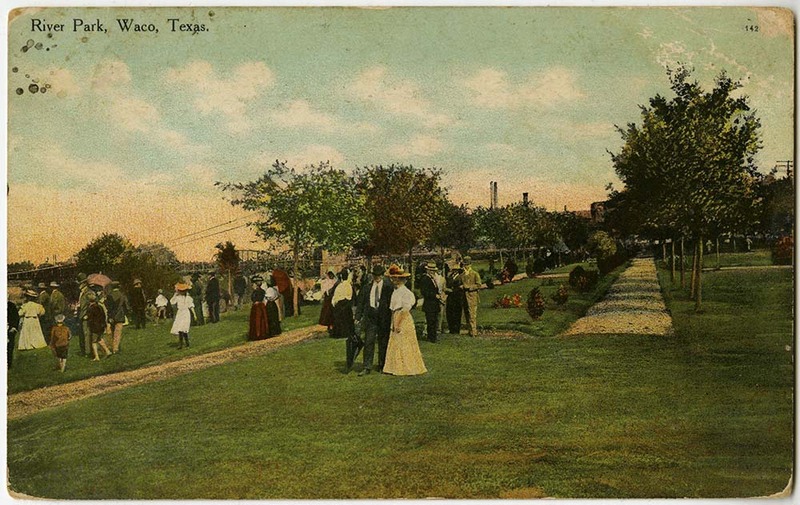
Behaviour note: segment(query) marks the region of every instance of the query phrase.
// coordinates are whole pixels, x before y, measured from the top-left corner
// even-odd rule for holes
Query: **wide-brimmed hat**
[[[36,286],[40,289],[45,289],[47,287],[45,283],[43,282],[41,282]]]
[[[374,265],[372,271],[372,275],[375,276],[381,276],[385,273],[386,269],[381,265]]]
[[[273,301],[277,300],[279,296],[279,292],[273,287],[268,287],[266,290],[265,298],[269,301]]]
[[[142,283],[143,282],[139,279],[135,279],[133,280],[133,284],[134,286],[138,285],[141,285]]]
[[[189,284],[181,282],[175,284],[175,287],[174,285],[176,291],[188,291],[191,287]]]
[[[55,320],[57,323],[61,323],[64,322],[65,318],[65,315],[63,314],[59,314],[55,316]]]
[[[438,270],[438,268],[435,262],[433,261],[428,261],[427,263],[426,261],[425,268],[428,270]]]
[[[50,281],[52,282],[48,285],[51,287],[59,287],[59,286],[58,282],[54,281]]]
[[[256,276],[251,277],[251,282],[257,284],[259,284],[263,282],[264,281],[263,277],[259,275],[254,275]]]
[[[471,257],[469,256],[464,256],[462,260],[463,265],[471,265],[472,261]]]
[[[34,299],[38,297],[38,295],[35,291],[31,290],[28,290],[24,292],[24,294],[25,296]]]
[[[386,275],[391,278],[407,278],[412,275],[408,272],[404,271],[401,267],[395,264],[392,264],[387,271]]]

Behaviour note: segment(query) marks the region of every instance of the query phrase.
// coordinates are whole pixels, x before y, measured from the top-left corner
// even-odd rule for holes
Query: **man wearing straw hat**
[[[463,265],[464,271],[460,277],[463,292],[465,296],[464,301],[464,311],[469,330],[469,335],[473,337],[477,336],[477,311],[479,300],[478,291],[481,285],[481,279],[479,274],[472,269],[471,264],[471,257],[465,256],[463,259]]]
[[[426,316],[427,337],[430,342],[436,343],[438,339],[437,336],[441,312],[442,300],[442,293],[437,277],[436,279],[437,267],[434,261],[428,261],[425,265],[426,274],[420,278],[419,283],[420,292],[424,300],[422,306],[423,311]]]
[[[60,315],[66,315],[67,304],[65,297],[58,288],[61,286],[55,281],[50,282],[51,291],[49,304],[50,302],[49,312],[54,321]]]

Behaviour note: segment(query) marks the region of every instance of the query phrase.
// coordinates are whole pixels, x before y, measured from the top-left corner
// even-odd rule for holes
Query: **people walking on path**
[[[438,339],[438,332],[440,320],[443,294],[437,274],[438,270],[435,262],[430,261],[425,264],[425,274],[419,280],[419,287],[423,300],[422,309],[426,317],[426,324],[427,338],[431,343],[436,343]]]
[[[220,319],[220,287],[218,279],[216,277],[216,273],[212,272],[206,285],[205,299],[208,306],[209,320],[212,323],[217,323]]]
[[[465,256],[463,259],[463,266],[464,270],[460,276],[460,279],[464,296],[462,301],[466,320],[469,330],[469,335],[473,337],[477,336],[477,314],[479,299],[478,291],[480,290],[482,282],[479,274],[472,269],[471,263],[471,257]]]
[[[406,286],[406,282],[410,274],[396,265],[389,267],[388,275],[395,287],[390,302],[390,308],[392,312],[392,324],[383,373],[395,375],[419,375],[427,372],[418,344],[413,318],[410,312],[416,302],[414,295]]]
[[[175,292],[170,302],[176,309],[175,318],[171,330],[171,334],[179,336],[179,349],[183,348],[184,346],[188,348],[190,344],[189,339],[189,334],[192,318],[196,317],[195,306],[193,299],[188,293],[190,286],[184,283],[179,283],[175,285]]]
[[[29,290],[25,294],[27,300],[20,308],[18,314],[21,319],[21,326],[18,345],[18,350],[26,350],[46,347],[47,343],[44,338],[40,318],[45,315],[45,308],[36,301],[39,295],[35,291]]]
[[[379,265],[375,265],[372,270],[371,277],[364,285],[356,307],[356,319],[364,329],[363,370],[359,373],[360,376],[369,374],[373,366],[374,355],[376,344],[378,348],[378,357],[377,370],[381,371],[384,365],[391,327],[391,321],[392,315],[390,306],[393,289],[392,282],[384,276],[385,268]]]
[[[105,340],[104,336],[106,329],[107,320],[106,311],[100,303],[98,297],[95,292],[90,290],[86,297],[87,301],[87,306],[85,318],[85,331],[89,338],[94,361],[100,361],[98,347],[102,348],[106,356],[110,356],[111,352]]]
[[[249,323],[248,340],[252,341],[266,339],[269,335],[269,328],[271,321],[267,312],[265,297],[267,292],[262,288],[263,279],[261,276],[254,276],[251,280],[253,284],[253,290],[251,294],[251,298],[252,304],[250,314]]]
[[[72,336],[69,328],[64,325],[65,318],[64,314],[59,314],[55,316],[55,325],[51,328],[50,341],[49,345],[53,352],[56,359],[56,369],[63,373],[65,371],[68,354],[69,342]]]
[[[146,315],[147,299],[142,286],[142,281],[138,279],[134,279],[130,295],[130,304],[132,311],[132,317],[134,325],[136,329],[142,329],[146,328],[147,319]]]
[[[111,328],[112,336],[112,353],[118,353],[120,350],[123,328],[126,322],[127,316],[131,311],[129,303],[126,296],[120,290],[120,284],[117,280],[110,283],[111,291],[105,302],[108,315],[108,322]]]

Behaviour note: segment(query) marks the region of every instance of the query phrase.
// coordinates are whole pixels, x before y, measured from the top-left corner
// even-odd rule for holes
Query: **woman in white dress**
[[[39,318],[45,314],[45,308],[40,304],[33,300],[37,299],[38,294],[30,290],[25,292],[25,294],[27,300],[18,311],[21,319],[21,327],[18,346],[18,350],[26,350],[47,347],[47,343],[44,338]]]
[[[394,375],[419,375],[427,372],[418,344],[413,318],[410,312],[416,301],[415,296],[405,285],[410,273],[404,272],[398,265],[392,265],[388,270],[387,275],[395,286],[390,303],[390,308],[392,312],[392,325],[383,372]]]
[[[189,347],[189,334],[192,318],[196,317],[194,311],[195,306],[192,297],[188,295],[188,290],[192,287],[184,283],[179,283],[175,285],[175,293],[170,302],[176,309],[176,313],[173,325],[171,330],[171,334],[179,336],[179,349],[184,347],[184,342],[186,347]]]

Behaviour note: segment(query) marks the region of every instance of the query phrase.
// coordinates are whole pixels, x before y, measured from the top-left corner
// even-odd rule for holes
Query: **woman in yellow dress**
[[[398,265],[392,265],[388,270],[387,275],[395,286],[391,299],[390,306],[392,313],[392,325],[383,372],[394,375],[419,375],[427,372],[418,344],[414,323],[410,311],[416,301],[414,295],[405,285],[410,273],[404,272]]]

